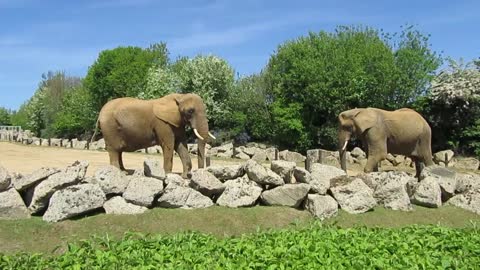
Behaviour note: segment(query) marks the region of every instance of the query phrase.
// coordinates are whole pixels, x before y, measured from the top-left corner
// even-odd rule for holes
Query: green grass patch
[[[113,240],[107,237],[96,237],[70,244],[66,252],[59,256],[46,256],[34,254],[0,255],[0,269],[474,269],[480,265],[480,231],[476,228],[455,229],[438,226],[412,226],[400,228],[369,228],[365,227],[345,228],[321,225],[318,221],[306,226],[297,226],[279,230],[270,230],[234,237],[219,238],[212,235],[195,232],[180,233],[173,235],[144,235],[136,233],[126,234],[123,239]]]

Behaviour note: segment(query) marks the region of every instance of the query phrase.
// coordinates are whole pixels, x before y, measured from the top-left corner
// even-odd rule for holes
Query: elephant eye
[[[191,108],[187,110],[187,114],[191,115],[192,114],[194,113],[194,108]]]

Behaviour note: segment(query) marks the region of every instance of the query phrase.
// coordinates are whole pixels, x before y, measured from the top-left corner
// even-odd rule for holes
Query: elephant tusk
[[[348,143],[348,140],[346,140],[343,147],[342,146],[342,151],[345,151],[346,148]]]
[[[200,135],[197,130],[198,129],[193,129],[195,134],[200,140],[204,140],[205,139],[201,136]]]
[[[217,137],[213,136],[209,131],[208,134],[211,138],[215,140],[216,138]]]

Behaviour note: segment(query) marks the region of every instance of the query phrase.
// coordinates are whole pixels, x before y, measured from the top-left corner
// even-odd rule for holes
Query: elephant
[[[173,150],[177,152],[182,162],[183,168],[182,176],[186,178],[192,168],[191,159],[188,152],[185,125],[191,126],[198,140],[198,167],[203,169],[206,155],[205,148],[208,138],[216,139],[209,131],[208,120],[206,114],[206,108],[201,97],[195,94],[183,94],[173,93],[157,99],[144,100],[128,97],[114,99],[106,103],[100,110],[96,125],[102,131],[111,165],[125,171],[122,158],[122,152],[130,152],[156,145],[160,145],[163,149],[164,169],[166,173],[171,173],[173,162]]]
[[[376,108],[357,108],[341,112],[338,116],[339,125],[338,136],[338,144],[342,169],[346,171],[346,147],[352,135],[361,140],[363,145],[366,149],[367,161],[364,171],[369,172],[378,170],[377,166],[379,162],[387,157],[387,153],[404,155],[409,157],[415,162],[416,174],[418,178],[424,166],[429,166],[433,165],[431,146],[431,129],[427,122],[420,114],[413,110],[408,108],[403,108],[393,111],[388,111]]]

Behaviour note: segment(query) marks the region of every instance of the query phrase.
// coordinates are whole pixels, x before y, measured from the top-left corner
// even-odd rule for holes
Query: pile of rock
[[[339,208],[347,212],[356,214],[368,211],[379,205],[391,209],[409,211],[412,203],[428,207],[439,207],[446,202],[480,214],[480,176],[476,174],[457,174],[443,167],[431,167],[424,169],[420,183],[410,174],[403,172],[378,172],[349,177],[341,170],[332,166],[316,163],[312,164],[309,171],[297,166],[295,162],[277,160],[268,165],[259,163],[251,159],[240,165],[214,166],[193,171],[190,179],[184,179],[176,174],[165,174],[158,159],[145,159],[143,168],[128,176],[115,167],[109,166],[99,168],[92,177],[85,177],[89,162],[78,161],[64,169],[48,168],[41,168],[28,175],[10,174],[0,166],[0,218],[27,218],[33,215],[41,215],[45,221],[55,222],[95,211],[103,211],[108,214],[135,214],[142,213],[153,207],[178,208],[203,208],[218,205],[228,207],[247,207],[259,204],[285,206],[305,209],[322,220],[336,215]]]

